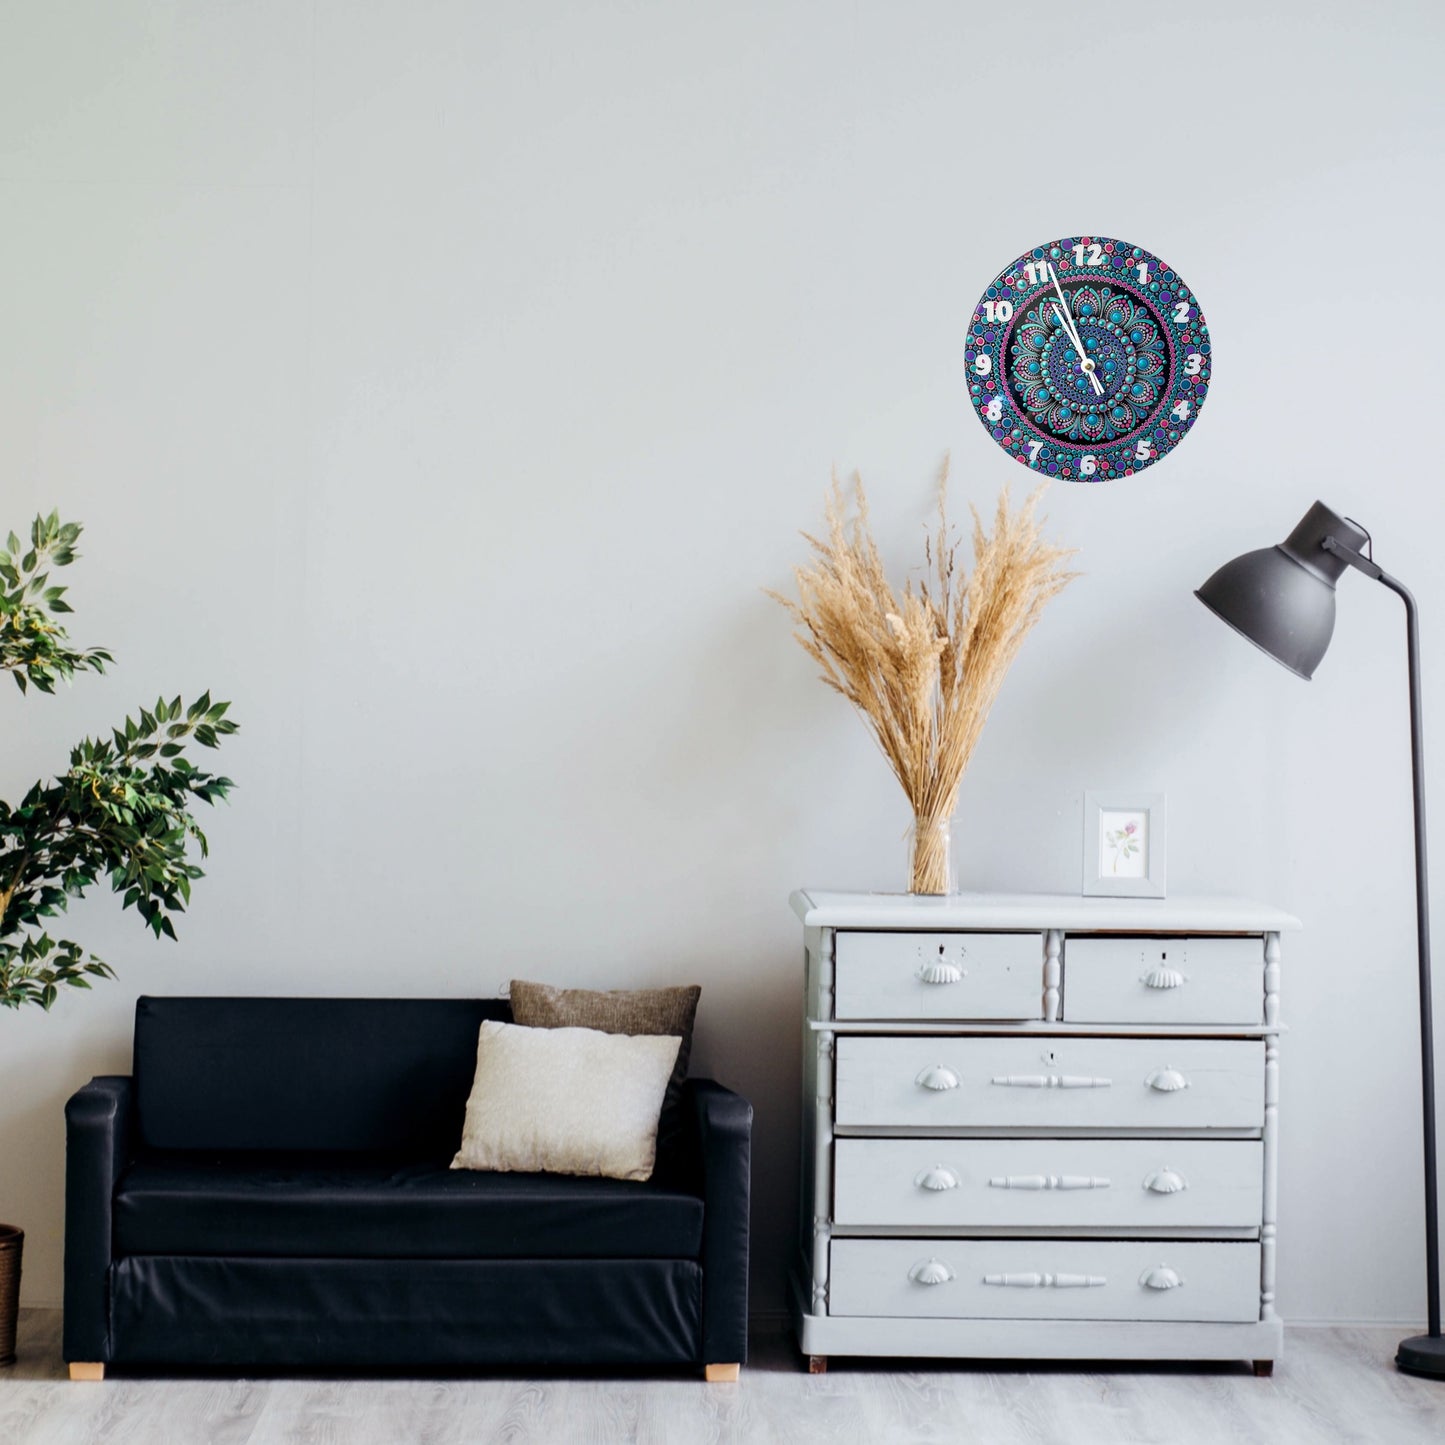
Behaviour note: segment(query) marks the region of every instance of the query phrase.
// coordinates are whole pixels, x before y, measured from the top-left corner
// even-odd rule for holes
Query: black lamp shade
[[[1194,594],[1218,617],[1294,673],[1308,680],[1327,650],[1335,625],[1335,583],[1348,564],[1321,546],[1327,535],[1357,550],[1368,540],[1364,531],[1317,501],[1282,545],[1243,554],[1217,570]]]

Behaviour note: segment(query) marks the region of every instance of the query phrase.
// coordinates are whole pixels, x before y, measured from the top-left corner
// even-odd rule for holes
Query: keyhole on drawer
[[[1042,1057],[1043,1062],[1051,1066],[1057,1064],[1056,1052],[1052,1050],[1048,1050]]]

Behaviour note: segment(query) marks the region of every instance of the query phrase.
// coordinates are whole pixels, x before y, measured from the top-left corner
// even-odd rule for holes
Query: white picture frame
[[[1163,898],[1166,893],[1167,814],[1165,793],[1091,790],[1084,794],[1084,860],[1082,892],[1085,896]]]

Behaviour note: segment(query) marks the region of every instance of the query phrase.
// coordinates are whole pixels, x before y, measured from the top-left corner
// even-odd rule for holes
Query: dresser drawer
[[[1042,1017],[1044,939],[1041,933],[886,932],[839,931],[835,938],[835,1008],[836,1018],[1014,1020]]]
[[[1264,1102],[1264,1041],[1232,1040],[1029,1037],[872,1037],[841,1035],[836,1041],[836,1121],[839,1127],[962,1129],[1257,1129],[1262,1127]]]
[[[1260,1247],[1256,1243],[1062,1240],[838,1240],[831,1243],[830,1315],[942,1318],[1058,1319],[1177,1321],[1249,1321],[1258,1319],[1260,1308]]]
[[[993,1228],[1259,1228],[1262,1204],[1262,1143],[1255,1141],[1104,1139],[906,1139],[845,1138],[835,1142],[835,1221],[849,1226],[986,1230]]]
[[[1258,1025],[1263,1021],[1264,941],[1257,936],[1204,938],[1070,937],[1065,940],[1063,971],[1063,1019],[1072,1022],[1240,1024]]]

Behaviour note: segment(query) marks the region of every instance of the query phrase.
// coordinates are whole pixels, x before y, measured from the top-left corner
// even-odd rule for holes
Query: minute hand
[[[1104,388],[1095,373],[1095,364],[1088,356],[1068,308],[1068,303],[1060,285],[1055,269],[1050,264],[1049,273],[1060,302],[1055,303],[1055,309],[1066,331],[1077,350],[1080,357],[1081,369],[1089,380],[1096,396],[1104,395]]]

